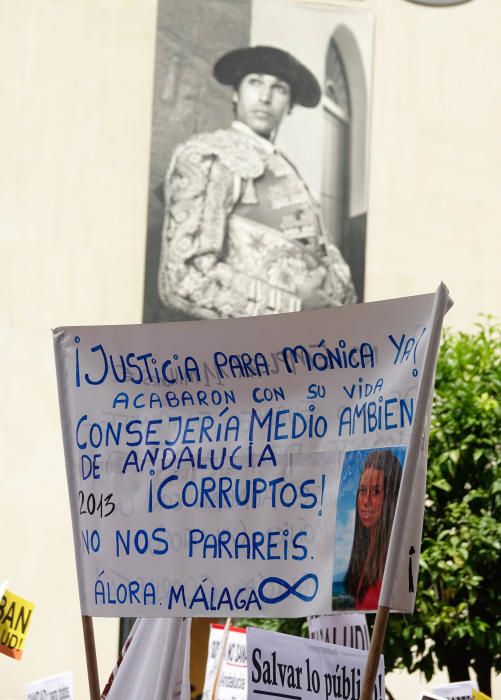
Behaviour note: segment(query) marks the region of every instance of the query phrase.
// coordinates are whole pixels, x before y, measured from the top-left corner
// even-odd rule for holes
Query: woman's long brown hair
[[[350,561],[344,583],[347,592],[359,600],[363,598],[368,589],[378,581],[382,579],[401,478],[402,466],[394,453],[389,450],[373,451],[368,455],[364,463],[361,475],[369,468],[374,468],[383,472],[384,498],[382,514],[375,526],[377,530],[375,536],[374,546],[369,550],[370,529],[363,526],[358,513],[358,488],[357,492],[357,505],[354,537]]]

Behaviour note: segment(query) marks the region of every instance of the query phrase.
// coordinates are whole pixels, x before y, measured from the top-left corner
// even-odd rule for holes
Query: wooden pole
[[[84,639],[87,667],[90,697],[90,700],[100,700],[100,689],[97,662],[97,658],[93,626],[93,621],[91,616],[82,615],[82,620]]]
[[[230,630],[231,622],[232,622],[231,618],[227,618],[226,621],[223,632],[223,637],[218,651],[218,655],[216,661],[215,672],[211,692],[211,700],[216,700],[221,671],[224,661],[224,657]]]
[[[372,696],[376,679],[379,662],[383,647],[388,620],[389,618],[390,608],[385,606],[378,606],[367,659],[363,677],[360,698],[359,700],[372,700]]]

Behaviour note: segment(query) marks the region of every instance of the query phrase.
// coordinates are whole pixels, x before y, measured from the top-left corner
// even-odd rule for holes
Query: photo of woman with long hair
[[[375,610],[378,604],[384,569],[402,474],[402,466],[399,460],[390,449],[370,452],[364,462],[357,491],[356,503],[355,527],[350,560],[344,581],[345,592],[353,597],[355,610]]]

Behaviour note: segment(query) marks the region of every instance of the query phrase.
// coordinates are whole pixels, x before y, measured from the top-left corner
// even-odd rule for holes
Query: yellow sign
[[[0,602],[0,652],[15,659],[19,660],[22,655],[27,632],[31,619],[32,612],[34,608],[34,604],[18,596],[7,590],[6,589]]]
[[[474,689],[472,689],[472,696],[473,700],[492,700],[490,697],[483,693]]]

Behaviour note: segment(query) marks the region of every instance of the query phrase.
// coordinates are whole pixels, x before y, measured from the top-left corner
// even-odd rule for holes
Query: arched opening
[[[326,53],[323,105],[325,126],[322,178],[322,213],[328,237],[339,247],[350,267],[359,299],[363,300],[367,209],[367,91],[365,75],[361,54],[354,34],[346,26],[342,25],[335,30],[329,41]]]
[[[350,115],[350,99],[348,83],[344,66],[335,42],[331,39],[327,53],[323,104],[325,124],[324,151],[322,181],[322,210],[324,222],[329,238],[342,250],[347,218],[349,213],[348,203],[350,182],[349,169]]]

